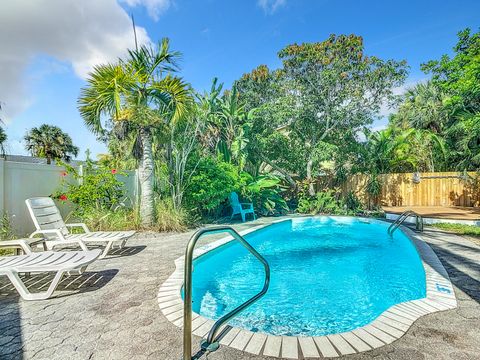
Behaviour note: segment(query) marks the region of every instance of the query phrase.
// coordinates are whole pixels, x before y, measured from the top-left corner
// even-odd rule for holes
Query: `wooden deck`
[[[468,220],[480,220],[480,207],[454,207],[432,206],[416,206],[394,207],[384,206],[383,209],[386,213],[400,214],[407,210],[412,210],[416,212],[420,215],[426,218],[441,218],[445,219]]]

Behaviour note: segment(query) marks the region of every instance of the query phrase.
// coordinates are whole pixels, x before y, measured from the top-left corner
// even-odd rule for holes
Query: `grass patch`
[[[185,209],[174,209],[172,201],[168,199],[161,200],[159,199],[156,204],[156,222],[154,226],[154,231],[167,232],[182,232],[187,230],[189,225],[191,221],[188,214]]]
[[[10,249],[0,249],[0,256],[7,256],[14,255],[14,250]]]
[[[84,213],[78,220],[70,219],[66,222],[84,222],[91,231],[116,231],[135,230],[139,228],[139,217],[136,211],[129,209],[118,209],[115,211],[103,209],[90,209],[89,211]]]
[[[15,235],[9,217],[6,213],[1,216],[0,217],[0,241],[5,240],[10,240],[15,239]],[[2,248],[4,249],[0,249],[0,256],[7,256],[12,255],[14,254],[14,250],[9,248]]]
[[[183,209],[174,209],[172,202],[168,199],[158,199],[156,203],[156,220],[152,226],[147,228],[143,227],[141,223],[138,209],[119,208],[115,210],[96,208],[92,208],[80,215],[71,214],[67,222],[85,222],[91,231],[110,231],[143,230],[161,232],[182,232],[187,230],[194,222],[191,216]],[[75,228],[71,230],[80,233],[84,231]]]
[[[468,225],[462,224],[440,223],[436,224],[432,224],[431,226],[439,229],[455,233],[462,235],[466,235],[480,238],[480,226]]]

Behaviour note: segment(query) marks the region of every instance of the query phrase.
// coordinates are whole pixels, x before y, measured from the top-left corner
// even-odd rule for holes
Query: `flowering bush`
[[[77,205],[76,212],[81,215],[94,209],[112,209],[119,205],[125,195],[124,186],[122,182],[117,179],[117,175],[120,174],[117,170],[104,167],[95,167],[88,161],[81,175],[73,167],[67,166],[67,171],[61,173],[62,181],[61,187],[54,196],[56,198],[62,201],[70,201]],[[77,181],[71,182],[66,175],[70,175]]]

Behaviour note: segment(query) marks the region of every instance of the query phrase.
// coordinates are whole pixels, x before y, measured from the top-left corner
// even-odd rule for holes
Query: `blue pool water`
[[[318,336],[348,331],[369,323],[393,304],[426,297],[425,273],[418,253],[408,238],[400,231],[395,231],[393,238],[387,235],[388,224],[380,221],[345,217],[325,217],[297,218],[275,224],[244,236],[269,262],[271,269],[271,284],[266,295],[231,321],[231,325],[276,335]],[[263,266],[238,243],[231,242],[196,259],[194,263],[193,288],[193,310],[208,318],[217,319],[261,290],[264,279]]]

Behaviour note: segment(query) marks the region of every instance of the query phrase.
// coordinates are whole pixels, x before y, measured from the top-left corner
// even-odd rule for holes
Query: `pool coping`
[[[455,293],[447,272],[430,246],[422,239],[421,235],[402,225],[401,230],[411,240],[420,256],[425,272],[427,293],[425,298],[400,303],[390,307],[369,324],[347,332],[315,337],[285,336],[276,336],[259,332],[253,332],[240,328],[228,326],[229,330],[220,340],[221,345],[228,346],[252,354],[291,359],[334,357],[368,351],[390,344],[403,336],[417,319],[428,314],[457,308]],[[184,265],[184,255],[175,260],[176,269],[160,287],[157,298],[159,306],[164,316],[177,327],[182,328],[183,324],[183,301],[181,297],[181,289],[183,285]],[[202,338],[206,336],[215,321],[192,312],[192,333]],[[233,240],[232,236],[227,236],[194,250],[194,259]],[[244,235],[278,223],[291,220],[293,216],[238,232]]]

